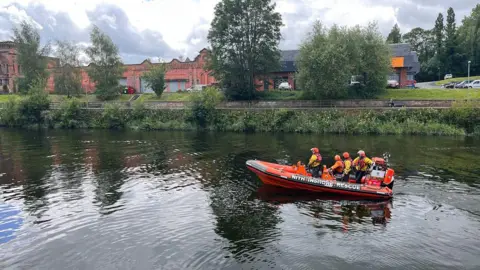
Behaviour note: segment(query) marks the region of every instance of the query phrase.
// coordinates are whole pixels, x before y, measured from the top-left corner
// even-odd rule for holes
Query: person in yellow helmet
[[[355,167],[356,171],[355,177],[356,179],[356,183],[361,183],[361,179],[366,175],[368,169],[373,165],[373,161],[367,157],[366,156],[365,152],[361,149],[358,153],[359,157],[356,158],[353,162],[353,166]]]
[[[311,150],[312,154],[309,161],[308,165],[311,169],[312,176],[315,177],[320,177],[320,171],[322,158],[321,156],[318,148],[312,148]]]
[[[335,161],[334,165],[329,168],[329,171],[335,175],[339,175],[338,174],[342,175],[344,170],[345,165],[344,164],[339,155],[336,155],[335,157]]]
[[[343,159],[344,165],[343,177],[343,181],[349,182],[349,176],[352,169],[352,162],[353,162],[348,152],[344,152],[343,155],[344,161]]]

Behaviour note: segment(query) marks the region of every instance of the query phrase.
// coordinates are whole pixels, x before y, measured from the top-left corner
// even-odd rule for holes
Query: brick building
[[[416,51],[411,51],[410,45],[406,43],[400,43],[398,44],[390,44],[391,49],[392,53],[391,65],[394,71],[389,75],[389,79],[398,81],[401,87],[404,87],[408,85],[411,85],[414,80],[414,76],[420,71],[420,65]]]
[[[0,42],[0,91],[6,91],[10,92],[14,87],[14,82],[17,77],[18,71],[18,66],[16,62],[16,55],[15,44],[12,42]]]
[[[166,92],[174,92],[187,89],[196,85],[200,86],[213,84],[217,81],[204,69],[208,50],[203,48],[193,60],[187,59],[184,61],[174,59],[167,64],[168,70],[165,75],[166,83]],[[409,44],[392,44],[392,64],[393,72],[389,75],[389,79],[396,79],[402,87],[411,84],[415,74],[419,72],[420,66],[416,52],[411,52]],[[296,89],[296,85],[295,74],[297,70],[295,65],[295,61],[299,51],[297,50],[287,50],[281,52],[281,69],[277,72],[272,73],[269,78],[264,80],[258,79],[256,82],[258,90],[275,89],[283,82],[288,82],[292,89]],[[21,69],[16,62],[16,50],[13,42],[0,42],[0,82],[2,89],[6,86],[9,91],[13,92],[15,79],[21,76]],[[121,85],[129,86],[135,89],[137,93],[149,93],[153,91],[146,86],[145,82],[142,78],[143,73],[147,71],[151,65],[156,65],[146,60],[141,63],[125,65],[125,70],[122,77],[119,81]],[[54,91],[54,76],[58,63],[58,59],[50,58],[48,67],[51,75],[47,84],[47,89],[50,93]],[[81,67],[82,87],[85,91],[90,93],[95,90],[95,84],[90,79],[86,71],[86,67]]]

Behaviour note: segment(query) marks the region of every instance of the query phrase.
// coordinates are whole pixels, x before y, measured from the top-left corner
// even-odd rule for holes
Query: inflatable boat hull
[[[390,188],[378,185],[371,185],[351,183],[344,182],[333,179],[312,178],[309,174],[299,174],[294,166],[283,165],[255,160],[248,160],[246,163],[247,168],[256,174],[263,183],[270,185],[277,186],[289,189],[293,189],[304,190],[312,192],[321,192],[342,195],[373,199],[390,199],[394,194]]]

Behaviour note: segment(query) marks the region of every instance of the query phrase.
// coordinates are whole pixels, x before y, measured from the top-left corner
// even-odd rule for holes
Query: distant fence
[[[393,101],[393,105],[389,100],[321,100],[315,101],[295,100],[289,101],[243,101],[223,102],[216,107],[219,109],[277,109],[283,108],[296,109],[317,109],[340,108],[383,108],[396,107],[419,108],[448,108],[452,107],[454,100],[405,100]],[[151,101],[144,103],[147,108],[152,109],[184,109],[188,107],[189,102],[173,101]],[[104,108],[107,102],[86,102],[82,104],[84,109],[100,110]],[[134,102],[112,102],[124,109],[132,109]],[[51,109],[59,109],[60,103],[58,102],[51,102]],[[4,109],[5,103],[0,103],[0,109]]]

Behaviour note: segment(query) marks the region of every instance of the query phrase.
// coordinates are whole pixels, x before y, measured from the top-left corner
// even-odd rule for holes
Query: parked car
[[[456,83],[455,82],[451,82],[449,83],[444,84],[443,83],[442,88],[448,88],[452,89],[455,88]]]
[[[480,80],[475,80],[471,82],[472,83],[467,84],[468,88],[480,88]]]
[[[287,82],[283,82],[279,85],[278,89],[283,90],[291,90],[291,87],[289,83]]]
[[[459,83],[458,82],[455,86],[455,88],[463,89],[464,88],[468,88],[468,84],[472,82],[470,79],[470,81],[464,80],[466,81],[463,81]]]
[[[400,86],[398,82],[399,81],[393,80],[387,80],[387,88],[400,88]]]
[[[444,77],[445,81],[446,79],[450,79],[454,77],[453,76],[452,74],[446,74]]]

